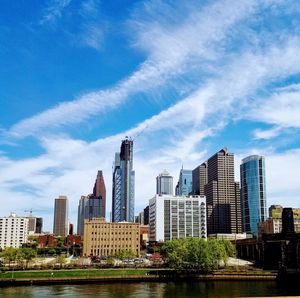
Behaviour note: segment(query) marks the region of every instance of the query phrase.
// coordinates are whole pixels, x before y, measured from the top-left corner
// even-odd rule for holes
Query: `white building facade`
[[[168,240],[191,237],[202,238],[207,238],[206,202],[205,196],[197,196],[199,195],[188,196],[156,195],[155,197],[149,200],[149,215],[150,237],[150,241],[164,242]]]
[[[0,218],[0,246],[3,250],[4,249],[8,247],[18,248],[22,246],[22,244],[27,242],[28,234],[28,222],[29,222],[28,218],[24,217],[20,217],[15,214],[16,213],[10,213],[12,214],[8,217],[4,217]]]

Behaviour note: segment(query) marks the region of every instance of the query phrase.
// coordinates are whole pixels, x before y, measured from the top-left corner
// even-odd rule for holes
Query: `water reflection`
[[[236,282],[210,282],[186,283],[180,282],[176,283],[172,282],[168,283],[146,282],[140,283],[116,283],[106,284],[66,285],[21,287],[7,288],[0,288],[0,297],[20,297],[24,298],[31,297],[88,297],[123,298],[141,298],[145,297],[156,298],[167,298],[172,297],[176,298],[203,297],[264,297],[293,295],[295,296],[300,295],[300,288],[291,286],[287,287],[281,287],[275,282]]]

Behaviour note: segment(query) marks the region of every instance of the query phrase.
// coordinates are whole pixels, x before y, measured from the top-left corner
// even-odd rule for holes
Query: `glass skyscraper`
[[[134,222],[134,210],[135,178],[135,173],[133,169],[133,141],[127,138],[122,141],[120,152],[115,154],[115,158],[113,174],[112,195],[112,222],[120,222],[125,221],[130,222]]]
[[[180,171],[178,185],[178,193],[176,193],[176,195],[183,196],[187,196],[191,194],[192,192],[192,170],[187,170],[181,169]]]
[[[241,199],[244,231],[248,233],[257,234],[257,225],[258,223],[267,219],[266,196],[265,169],[265,160],[263,156],[254,155],[244,158],[240,167],[241,179]]]

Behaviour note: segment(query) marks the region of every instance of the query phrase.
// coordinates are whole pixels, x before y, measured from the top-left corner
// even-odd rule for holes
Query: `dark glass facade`
[[[113,175],[112,194],[112,222],[120,222],[125,221],[130,222],[134,222],[134,206],[135,184],[135,173],[133,169],[133,141],[127,138],[122,141],[120,152],[115,154],[115,158]]]

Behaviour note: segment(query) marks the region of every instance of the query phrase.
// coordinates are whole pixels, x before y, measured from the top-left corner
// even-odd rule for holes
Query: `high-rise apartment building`
[[[242,228],[239,183],[234,181],[234,155],[224,148],[208,159],[207,164],[207,183],[204,187],[204,192],[207,199],[208,234],[227,233],[242,233]]]
[[[242,214],[244,231],[248,233],[257,234],[257,227],[258,223],[266,220],[268,216],[267,214],[266,199],[265,167],[265,160],[263,156],[254,155],[246,157],[242,160],[242,164],[240,166],[241,192]]]
[[[193,170],[192,173],[192,193],[195,195],[204,195],[204,187],[207,183],[207,162],[204,162]]]
[[[112,222],[120,222],[125,221],[130,222],[134,222],[134,209],[135,177],[135,173],[133,169],[133,141],[127,138],[122,141],[120,152],[115,154],[115,158],[113,175],[112,194]]]
[[[165,241],[169,240],[189,237],[206,238],[207,236],[206,211],[206,200],[204,196],[182,196],[160,195],[156,195],[155,197],[149,200],[149,217],[150,237],[150,241]]]
[[[191,194],[192,194],[192,170],[184,170],[183,167],[180,171],[178,183],[178,190],[176,194],[176,195],[181,196],[187,196]]]
[[[173,195],[173,178],[168,171],[164,170],[163,172],[156,177],[156,194],[161,195]]]
[[[22,244],[27,242],[28,234],[28,223],[29,219],[25,217],[20,217],[15,214],[16,213],[10,213],[12,214],[8,217],[4,217],[0,218],[0,249],[4,249],[8,247],[18,248],[22,246]]]
[[[103,174],[101,170],[99,170],[97,174],[97,175],[93,190],[93,195],[101,200],[101,217],[105,218],[106,214],[106,189],[104,181]]]
[[[68,232],[68,200],[66,196],[58,196],[60,197],[55,199],[54,212],[53,234],[60,236],[67,236]]]

